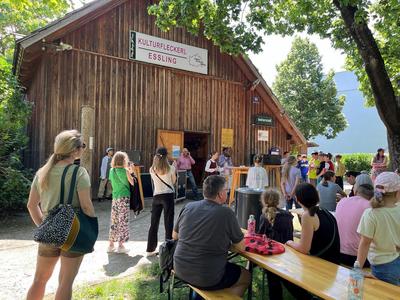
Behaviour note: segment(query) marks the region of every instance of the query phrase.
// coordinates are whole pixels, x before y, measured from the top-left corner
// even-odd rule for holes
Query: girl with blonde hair
[[[293,215],[289,212],[279,208],[281,195],[277,189],[269,188],[262,193],[260,201],[262,206],[262,213],[260,217],[260,225],[258,233],[267,235],[267,237],[284,244],[288,241],[293,239]],[[267,275],[269,295],[271,299],[282,299],[282,283],[289,290],[291,294],[296,296],[299,299],[304,299],[307,294],[304,290],[292,284],[269,271],[265,271]]]
[[[172,235],[174,218],[174,201],[175,191],[174,187],[176,180],[175,168],[168,163],[168,153],[166,148],[161,147],[156,150],[156,153],[153,159],[153,164],[150,169],[150,173],[154,184],[152,208],[151,213],[151,223],[148,234],[147,250],[147,256],[152,256],[156,254],[156,249],[158,241],[157,234],[158,236],[158,231],[159,223],[162,211],[164,210],[165,239],[172,239]]]
[[[356,263],[362,268],[368,254],[368,261],[370,262],[372,274],[379,279],[395,285],[400,286],[400,205],[397,204],[400,200],[400,176],[393,172],[383,172],[378,175],[374,183],[375,187],[375,195],[371,202],[371,208],[367,208],[362,215],[357,231],[360,235],[361,239],[359,244]]]
[[[129,249],[125,248],[124,243],[129,240],[129,215],[130,193],[130,184],[134,185],[133,179],[128,168],[129,159],[127,153],[119,151],[114,154],[111,163],[111,169],[109,175],[112,187],[112,202],[110,226],[109,237],[109,245],[107,252],[115,252],[114,242],[118,242],[118,246],[117,253],[125,253],[129,252]]]
[[[61,188],[60,182],[65,169],[74,163],[74,160],[81,157],[86,146],[82,139],[81,134],[76,130],[67,130],[58,134],[55,139],[53,152],[44,166],[39,169],[33,181],[30,192],[27,206],[31,217],[35,224],[39,226],[48,215],[51,210],[58,207],[59,203]],[[27,300],[42,299],[44,295],[47,282],[51,276],[59,258],[61,262],[61,267],[59,277],[59,285],[56,292],[55,299],[71,299],[73,282],[78,272],[83,258],[83,254],[64,251],[51,245],[39,244],[38,249],[36,270],[33,282],[28,292],[27,296]],[[72,205],[75,209],[80,209],[88,216],[94,217],[95,214],[90,195],[90,178],[87,172],[83,167],[79,167],[76,182],[76,188],[73,196]],[[65,178],[65,186],[70,187],[73,169],[68,169]]]
[[[289,156],[284,165],[282,170],[281,191],[286,201],[286,210],[291,210],[294,202],[296,208],[300,208],[300,206],[297,202],[294,196],[296,186],[301,182],[301,174],[300,169],[296,168],[297,162],[296,156]]]

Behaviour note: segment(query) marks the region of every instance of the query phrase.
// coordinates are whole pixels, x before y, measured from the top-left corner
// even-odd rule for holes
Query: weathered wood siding
[[[93,174],[98,174],[100,161],[106,147],[111,146],[123,150],[137,149],[142,151],[143,163],[148,168],[156,146],[156,129],[210,132],[210,149],[220,149],[221,141],[221,128],[233,128],[235,141],[233,159],[236,165],[248,163],[249,153],[265,153],[272,145],[280,147],[285,150],[290,148],[289,142],[286,138],[287,134],[280,123],[279,116],[275,116],[275,128],[268,128],[271,142],[257,142],[257,130],[265,127],[250,125],[252,115],[260,113],[271,114],[265,102],[272,100],[264,98],[259,104],[252,104],[251,97],[253,93],[247,90],[248,79],[230,56],[223,54],[206,39],[192,36],[181,29],[176,29],[168,33],[161,32],[154,24],[154,19],[146,14],[145,1],[127,1],[127,2],[73,32],[68,33],[61,41],[73,46],[73,50],[57,53],[45,52],[28,91],[28,98],[35,103],[32,118],[28,129],[31,140],[27,156],[27,164],[36,169],[52,151],[52,145],[55,135],[63,129],[80,128],[81,106],[86,105],[94,107],[96,127],[95,129]],[[202,48],[209,49],[209,75],[204,75],[128,60],[129,29]]]

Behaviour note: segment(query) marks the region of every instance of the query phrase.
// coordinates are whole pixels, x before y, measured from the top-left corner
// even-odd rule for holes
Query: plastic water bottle
[[[363,289],[364,277],[358,261],[355,261],[354,266],[354,268],[350,271],[350,275],[348,285],[348,300],[357,300],[362,299]]]
[[[250,215],[248,220],[248,224],[247,228],[248,232],[249,235],[253,235],[255,234],[256,222],[254,215]]]

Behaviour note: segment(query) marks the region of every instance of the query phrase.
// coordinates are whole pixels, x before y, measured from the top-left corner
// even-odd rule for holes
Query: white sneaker
[[[152,251],[154,252],[146,252],[146,257],[152,257],[157,255],[159,253],[156,251]]]
[[[117,253],[127,253],[131,250],[130,249],[123,247],[119,247],[117,251]]]
[[[116,247],[115,249],[115,246],[108,246],[107,251],[107,253],[111,253],[115,251]]]

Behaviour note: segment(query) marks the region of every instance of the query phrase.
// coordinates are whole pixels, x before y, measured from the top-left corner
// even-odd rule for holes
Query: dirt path
[[[139,265],[151,263],[145,256],[147,234],[150,222],[150,208],[146,208],[136,219],[131,213],[130,230],[130,241],[126,244],[131,251],[127,254],[106,253],[109,225],[111,202],[94,203],[99,220],[99,237],[93,253],[86,255],[75,281],[75,286],[96,283],[111,279],[125,276],[133,273]],[[33,225],[28,214],[20,214],[0,223],[0,300],[6,300],[24,299],[27,290],[32,282],[36,263],[37,244],[32,239]],[[55,292],[57,285],[57,279],[59,266],[58,264],[46,288],[46,294]],[[159,236],[159,240],[164,240],[164,228],[163,217],[161,217]],[[186,202],[176,203],[175,210],[175,218],[183,206]]]

